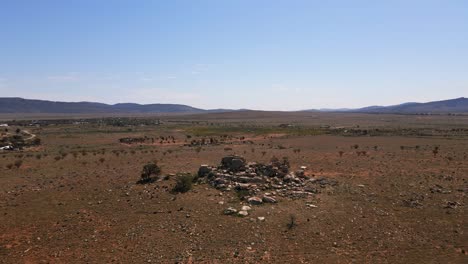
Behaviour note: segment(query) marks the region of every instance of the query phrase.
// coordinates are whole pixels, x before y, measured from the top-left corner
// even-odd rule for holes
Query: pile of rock
[[[269,164],[264,164],[252,162],[247,163],[245,159],[240,156],[231,155],[222,158],[220,165],[216,167],[205,165],[201,165],[198,172],[198,176],[219,190],[228,191],[233,190],[246,192],[248,197],[247,201],[252,205],[256,205],[264,203],[277,203],[276,196],[295,198],[305,197],[309,195],[319,193],[321,188],[329,186],[333,186],[338,183],[332,179],[322,178],[317,179],[307,176],[306,172],[307,168],[303,165],[297,171],[290,171],[290,165],[287,158],[279,159],[273,158]]]

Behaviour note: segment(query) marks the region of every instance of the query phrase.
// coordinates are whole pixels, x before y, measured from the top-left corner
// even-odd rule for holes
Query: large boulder
[[[234,159],[232,159],[231,164],[229,168],[232,171],[238,171],[242,169],[243,167],[244,169],[245,161],[245,160],[240,159],[236,158]]]
[[[212,173],[212,168],[207,165],[201,165],[198,171],[198,175],[199,177],[203,177],[207,176],[211,171]]]
[[[236,172],[237,171],[243,170],[245,169],[246,161],[243,157],[234,155],[230,155],[222,158],[221,163],[222,167],[225,169]]]

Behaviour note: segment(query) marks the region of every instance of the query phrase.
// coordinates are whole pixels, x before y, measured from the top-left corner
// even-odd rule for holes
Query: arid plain
[[[0,116],[9,126],[3,137],[19,131],[40,139],[40,143],[17,150],[0,150],[0,263],[317,263],[467,263],[467,255],[468,129],[468,115],[407,115],[328,113],[246,112],[211,113],[213,114],[109,117],[83,116],[68,117],[52,116]],[[274,157],[288,160],[289,174],[304,166],[304,176],[294,184],[265,185],[261,191],[274,198],[275,202],[249,203],[249,198],[256,195],[250,189],[222,188],[211,181],[197,175],[200,165],[219,166],[222,158],[231,155],[241,156],[248,162],[270,164]],[[156,161],[162,172],[153,176],[151,182],[138,183],[144,165]],[[193,182],[186,192],[173,191],[180,173],[194,175]],[[244,205],[249,207],[247,216],[226,213],[227,208],[241,209]],[[310,186],[307,191],[299,192],[301,186]]]

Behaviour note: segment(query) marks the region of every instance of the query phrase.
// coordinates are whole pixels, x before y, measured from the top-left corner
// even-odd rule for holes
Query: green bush
[[[176,179],[176,183],[173,189],[173,192],[179,193],[183,193],[187,192],[192,189],[192,184],[194,180],[194,176],[189,174],[185,174],[181,175],[178,175]]]

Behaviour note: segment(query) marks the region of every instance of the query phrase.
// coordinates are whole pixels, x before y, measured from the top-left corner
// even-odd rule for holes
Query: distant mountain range
[[[146,104],[124,103],[109,105],[109,104],[89,102],[59,102],[18,98],[0,98],[0,113],[37,113],[60,114],[94,114],[125,113],[129,114],[136,113],[200,113],[237,111],[239,110],[221,109],[217,109],[207,110],[179,104]],[[424,103],[418,103],[412,102],[389,106],[370,106],[362,108],[354,109],[343,108],[339,109],[317,109],[303,110],[310,112],[344,112],[367,113],[386,113],[409,114],[448,113],[468,113],[468,98],[461,97],[456,99],[447,100]]]
[[[384,113],[407,114],[425,114],[434,113],[432,114],[441,113],[468,113],[468,98],[461,97],[461,98],[423,103],[410,102],[397,105],[387,106],[370,106],[361,108],[353,109],[314,109],[306,110],[304,111],[319,112],[344,112],[367,113]]]

